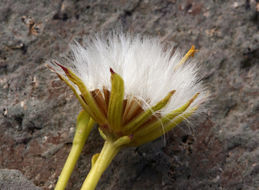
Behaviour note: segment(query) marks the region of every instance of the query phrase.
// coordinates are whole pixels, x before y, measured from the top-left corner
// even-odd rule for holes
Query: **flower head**
[[[193,46],[183,58],[177,50],[172,56],[172,49],[165,49],[162,43],[157,39],[119,34],[113,34],[106,38],[95,38],[88,42],[87,47],[83,47],[77,43],[72,46],[72,57],[66,60],[66,63],[52,62],[54,66],[52,68],[59,76],[74,92],[84,109],[99,125],[100,134],[106,139],[111,139],[115,141],[123,137],[123,146],[138,146],[144,143],[154,140],[162,135],[190,116],[204,111],[201,104],[207,100],[208,94],[200,81],[197,64],[194,60],[188,58],[196,52]],[[69,65],[65,66],[67,62]]]

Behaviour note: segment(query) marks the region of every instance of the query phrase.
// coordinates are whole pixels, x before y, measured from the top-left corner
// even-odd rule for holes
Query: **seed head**
[[[208,93],[200,81],[199,74],[199,70],[196,61],[190,58],[197,51],[193,46],[183,58],[178,51],[171,55],[172,49],[165,49],[163,45],[158,39],[120,34],[113,34],[106,38],[97,38],[90,40],[86,47],[83,47],[77,43],[71,46],[72,52],[72,57],[68,58],[66,63],[60,63],[56,61],[52,61],[52,68],[65,83],[72,89],[83,108],[99,125],[99,130],[102,137],[111,139],[114,141],[124,136],[128,138],[127,142],[125,146],[138,146],[153,140],[159,137],[192,115],[205,111],[202,105],[207,99]]]

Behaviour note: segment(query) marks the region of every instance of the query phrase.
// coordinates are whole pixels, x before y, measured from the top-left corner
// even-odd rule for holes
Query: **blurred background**
[[[135,34],[143,34],[158,37],[167,44],[176,46],[186,53],[193,44],[199,51],[195,56],[202,66],[201,77],[212,93],[209,111],[191,125],[183,125],[166,135],[166,143],[161,139],[136,149],[132,148],[121,152],[115,159],[103,176],[97,188],[99,190],[173,190],[191,190],[195,189],[204,190],[224,189],[231,190],[259,190],[259,81],[258,77],[259,47],[259,2],[254,0],[133,0],[129,1],[125,0],[80,0],[0,0],[0,169],[0,189],[32,190],[37,189],[53,189],[70,149],[77,115],[81,108],[70,89],[45,67],[45,61],[68,53],[70,43],[74,40],[81,42],[86,37],[101,32],[108,32],[116,28]],[[91,156],[100,151],[103,141],[95,130],[90,136],[70,181],[67,189],[79,189],[89,170]]]

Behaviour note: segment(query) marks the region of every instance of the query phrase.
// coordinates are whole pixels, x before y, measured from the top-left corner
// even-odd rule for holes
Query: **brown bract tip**
[[[45,65],[50,71],[55,72],[56,72],[55,69],[48,64],[45,64]]]
[[[190,104],[197,98],[200,93],[199,92],[195,94],[191,99],[189,104]]]
[[[68,75],[70,75],[69,72],[68,68],[67,68],[60,64],[56,61],[53,61],[53,63],[57,65]]]
[[[174,95],[173,94],[177,91],[175,90],[173,90],[169,92],[171,93],[170,94]]]
[[[111,74],[114,74],[115,73],[113,69],[111,67],[110,70]]]

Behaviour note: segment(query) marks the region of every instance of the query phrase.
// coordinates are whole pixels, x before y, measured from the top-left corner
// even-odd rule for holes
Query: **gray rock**
[[[3,190],[40,190],[40,188],[35,186],[32,182],[26,179],[26,178],[20,171],[16,170],[4,169],[0,169],[0,189]]]

